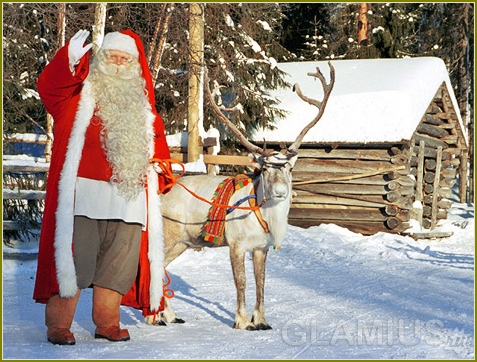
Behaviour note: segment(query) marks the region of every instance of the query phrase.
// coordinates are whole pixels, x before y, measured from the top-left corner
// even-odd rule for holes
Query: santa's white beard
[[[101,119],[103,127],[100,135],[103,148],[106,152],[107,160],[111,164],[113,173],[111,181],[117,184],[119,194],[129,200],[135,198],[144,187],[145,183],[150,154],[149,150],[152,139],[152,135],[146,123],[148,114],[152,111],[144,91],[144,80],[140,75],[139,63],[131,64],[127,67],[104,63],[100,61],[92,64],[89,77],[96,101],[96,115]]]
[[[140,76],[140,70],[139,63],[135,62],[132,63],[127,66],[125,65],[119,65],[100,61],[97,65],[99,70],[106,75],[116,76],[122,79],[129,80]]]

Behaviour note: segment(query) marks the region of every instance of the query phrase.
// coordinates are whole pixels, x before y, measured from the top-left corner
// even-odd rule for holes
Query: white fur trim
[[[161,202],[160,195],[157,194],[158,188],[158,176],[152,164],[148,169],[148,206],[147,210],[148,236],[148,257],[150,264],[150,284],[149,288],[150,294],[150,307],[151,311],[159,311],[160,305],[163,295],[164,269],[164,247],[163,226],[161,210]],[[152,113],[150,104],[147,102],[146,108],[147,118],[147,126],[152,140],[149,151],[151,159],[154,154],[154,129],[155,115]]]
[[[93,115],[95,103],[91,94],[91,88],[89,82],[85,82],[82,91],[74,123],[68,143],[65,160],[60,176],[58,188],[59,188],[58,205],[56,212],[56,225],[54,246],[57,278],[59,286],[59,293],[61,297],[73,297],[78,290],[72,249],[74,217],[75,184],[80,160],[84,143],[86,130]]]
[[[101,48],[102,49],[114,50],[118,50],[126,52],[138,58],[139,53],[134,39],[128,35],[118,32],[112,32],[105,35]]]
[[[158,187],[158,177],[152,166],[150,165],[148,175],[148,244],[149,246],[148,257],[150,264],[150,305],[151,311],[158,311],[163,295],[164,267],[164,253],[163,248],[164,242],[162,216],[160,211],[161,203],[160,197],[157,193]]]

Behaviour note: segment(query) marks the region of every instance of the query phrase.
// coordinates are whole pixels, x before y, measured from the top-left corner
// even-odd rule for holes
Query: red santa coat
[[[73,247],[72,243],[73,231],[75,184],[84,144],[85,135],[94,113],[95,103],[87,77],[89,70],[89,54],[85,55],[77,66],[74,76],[69,69],[68,50],[67,45],[58,51],[54,58],[45,68],[38,80],[38,90],[45,107],[54,118],[54,136],[52,156],[49,171],[39,248],[37,272],[33,297],[36,302],[46,303],[50,297],[59,294],[63,297],[72,297],[77,293],[76,275],[73,257]],[[158,177],[151,164],[148,171],[147,186],[147,229],[142,233],[138,274],[135,282],[131,289],[122,299],[122,304],[142,310],[144,315],[150,315],[163,309],[163,279],[164,281],[162,218],[160,212],[160,197],[157,192],[166,182],[162,176]],[[135,38],[139,53],[139,58],[146,81],[147,93],[151,106],[148,124],[154,134],[153,143],[150,147],[150,158],[170,159],[169,149],[166,141],[162,119],[155,110],[152,83],[142,44],[134,33],[126,30],[125,34]],[[87,164],[93,166],[101,161],[97,160],[88,160]]]

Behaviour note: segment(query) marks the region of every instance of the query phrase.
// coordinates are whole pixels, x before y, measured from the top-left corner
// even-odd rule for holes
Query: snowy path
[[[94,326],[90,317],[91,291],[86,289],[81,296],[73,328],[77,342],[76,346],[54,346],[46,341],[46,330],[43,324],[44,306],[36,304],[31,299],[35,276],[36,260],[3,260],[3,358],[8,359],[340,359],[449,359],[474,358],[474,209],[456,208],[445,226],[455,234],[450,238],[439,240],[414,240],[408,237],[382,233],[367,237],[333,225],[324,225],[307,229],[291,227],[280,251],[270,250],[267,266],[265,303],[268,321],[274,329],[267,331],[237,331],[232,329],[235,310],[235,293],[227,248],[207,249],[200,252],[187,251],[168,268],[175,294],[173,303],[178,315],[186,320],[186,324],[157,327],[145,325],[139,312],[128,308],[122,308],[122,325],[130,330],[131,341],[117,344],[93,339]],[[248,283],[247,298],[249,314],[253,310],[255,296],[251,260],[247,258]]]

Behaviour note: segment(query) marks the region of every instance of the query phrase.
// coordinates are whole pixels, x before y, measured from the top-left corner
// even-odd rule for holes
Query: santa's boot
[[[75,311],[80,294],[79,289],[77,293],[73,298],[60,298],[59,295],[55,295],[48,300],[45,310],[45,323],[48,329],[47,332],[47,338],[50,343],[61,345],[75,345],[75,340],[74,336],[70,331],[71,326],[74,318]]]
[[[95,331],[95,338],[103,338],[112,341],[126,341],[130,339],[130,337],[127,329],[120,329],[120,306],[122,295],[115,291],[97,286],[93,286],[93,322],[97,327]]]

